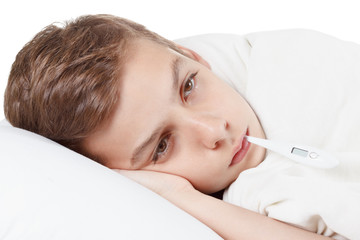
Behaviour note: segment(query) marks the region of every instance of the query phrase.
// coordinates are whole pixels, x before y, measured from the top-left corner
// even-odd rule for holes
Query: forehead
[[[171,96],[171,91],[173,87],[174,74],[173,69],[174,61],[179,58],[179,54],[168,48],[150,41],[142,40],[138,44],[134,55],[126,65],[120,88],[120,105],[117,109],[118,111],[116,115],[138,124],[144,122],[148,125],[154,114],[159,115],[166,109],[166,104]],[[142,121],[138,118],[147,116],[148,121]],[[158,117],[154,119],[158,121]]]
[[[178,54],[166,47],[150,41],[144,40],[139,40],[139,42],[135,45],[133,55],[125,65],[125,68],[122,77],[120,89],[120,94],[121,103],[133,103],[138,102],[139,99],[147,100],[139,95],[139,98],[133,96],[133,92],[143,91],[143,94],[146,94],[149,87],[152,87],[157,80],[167,78],[171,84],[172,71],[171,71],[172,63]],[[157,85],[157,89],[161,90],[165,90],[166,86],[162,85]],[[147,103],[139,103],[143,105]]]
[[[150,135],[152,130],[161,122],[168,118],[171,104],[174,73],[172,68],[175,59],[181,57],[181,55],[170,49],[150,41],[140,40],[134,46],[134,52],[127,62],[125,66],[121,81],[119,83],[119,102],[109,121],[102,127],[100,131],[89,137],[87,148],[96,155],[105,160],[104,164],[110,167],[114,160],[119,168],[119,158],[121,157],[122,168],[130,168],[130,161],[134,148],[140,144],[144,139]]]

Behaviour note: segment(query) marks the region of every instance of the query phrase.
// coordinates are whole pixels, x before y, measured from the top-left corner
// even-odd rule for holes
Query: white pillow
[[[24,240],[75,240],[84,239],[88,240],[103,239],[109,240],[128,239],[215,239],[219,238],[214,232],[194,218],[154,193],[107,168],[60,145],[48,139],[30,132],[10,126],[3,121],[0,125],[0,239],[5,240],[19,239]]]

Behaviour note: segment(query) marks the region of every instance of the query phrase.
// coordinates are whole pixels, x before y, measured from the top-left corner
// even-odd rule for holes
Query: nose
[[[227,121],[223,118],[214,115],[210,113],[198,113],[190,116],[187,120],[189,133],[192,139],[194,139],[198,141],[206,147],[210,149],[214,149],[220,146],[222,142],[226,140],[228,133],[228,129],[229,125]]]

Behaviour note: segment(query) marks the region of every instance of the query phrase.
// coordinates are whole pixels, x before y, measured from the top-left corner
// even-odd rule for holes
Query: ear
[[[185,55],[190,58],[200,63],[206,67],[210,69],[211,69],[211,67],[209,63],[198,54],[194,51],[185,47],[181,46],[182,45],[177,45],[177,47],[183,51],[184,55]]]

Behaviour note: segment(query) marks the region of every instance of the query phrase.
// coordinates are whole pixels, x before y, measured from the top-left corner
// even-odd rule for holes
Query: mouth
[[[248,135],[248,131],[247,129],[246,134],[245,133],[242,137],[239,145],[235,148],[233,157],[231,162],[229,166],[232,166],[236,164],[241,162],[243,160],[247,153],[250,147],[251,143],[246,140],[245,135]]]

